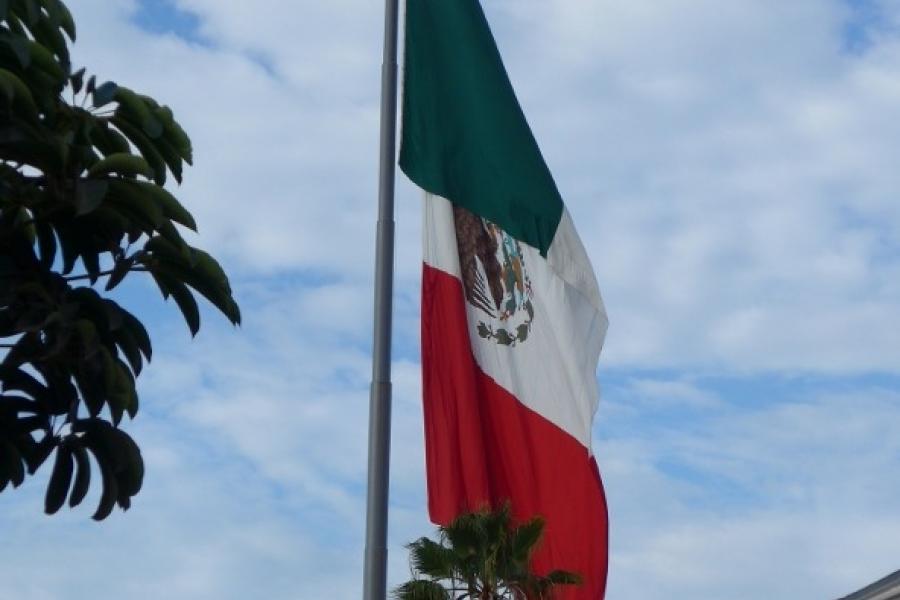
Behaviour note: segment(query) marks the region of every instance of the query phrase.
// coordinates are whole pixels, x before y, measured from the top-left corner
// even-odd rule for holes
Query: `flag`
[[[601,600],[605,591],[608,546],[607,511],[603,488],[591,448],[591,427],[599,396],[595,370],[609,322],[590,262],[518,103],[478,0],[407,0],[400,167],[425,192],[424,257],[422,292],[422,350],[428,504],[431,520],[444,525],[461,512],[509,502],[517,520],[539,515],[546,519],[545,535],[533,562],[538,574],[561,568],[579,573],[585,581],[581,587],[561,590],[563,598]]]

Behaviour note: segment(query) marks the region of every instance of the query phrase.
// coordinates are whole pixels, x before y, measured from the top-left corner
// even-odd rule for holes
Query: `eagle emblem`
[[[525,259],[518,241],[495,224],[475,215],[463,207],[454,206],[454,217],[463,286],[467,302],[478,310],[476,314],[484,318],[478,319],[477,330],[480,337],[492,340],[501,345],[513,347],[527,340],[534,317],[533,290],[526,270]]]

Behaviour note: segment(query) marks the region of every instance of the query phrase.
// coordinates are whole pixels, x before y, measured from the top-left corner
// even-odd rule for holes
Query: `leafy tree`
[[[394,590],[394,597],[399,600],[459,600],[540,599],[551,598],[554,588],[561,585],[574,585],[580,583],[579,575],[557,569],[545,575],[537,575],[530,570],[531,557],[540,541],[544,526],[543,518],[537,517],[513,527],[508,504],[494,511],[485,510],[461,514],[451,524],[438,528],[438,542],[423,537],[408,545],[414,578]]]
[[[95,77],[71,68],[68,45],[77,36],[73,18],[62,0],[0,0],[0,349],[0,491],[19,485],[55,454],[45,500],[45,512],[53,515],[67,501],[78,506],[89,489],[93,463],[99,470],[103,487],[94,520],[106,519],[116,504],[126,510],[142,485],[144,466],[138,445],[119,427],[125,414],[134,419],[139,407],[135,379],[151,356],[151,338],[138,318],[105,295],[135,271],[149,274],[166,298],[173,297],[194,336],[201,324],[195,293],[202,295],[236,325],[241,317],[224,271],[211,255],[186,243],[177,226],[196,230],[194,218],[164,186],[169,174],[180,184],[184,163],[192,164],[192,144],[167,107],[114,82],[97,84]]]

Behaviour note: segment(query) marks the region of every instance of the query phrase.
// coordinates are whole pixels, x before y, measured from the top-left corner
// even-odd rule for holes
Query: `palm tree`
[[[541,538],[544,526],[543,518],[535,517],[517,526],[512,525],[509,504],[494,511],[486,510],[462,514],[447,526],[438,527],[438,542],[423,537],[408,545],[413,579],[396,588],[392,595],[398,600],[500,600],[547,599],[555,586],[577,584],[581,581],[579,575],[557,569],[545,575],[537,575],[530,571],[531,558]]]

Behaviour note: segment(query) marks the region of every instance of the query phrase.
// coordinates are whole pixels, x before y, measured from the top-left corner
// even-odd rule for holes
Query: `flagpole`
[[[385,0],[384,43],[382,68],[381,97],[379,193],[379,210],[376,234],[376,253],[374,307],[373,364],[370,394],[368,475],[363,595],[364,600],[382,600],[386,599],[387,541],[391,409],[391,347],[394,250],[394,200],[397,100],[397,56],[398,0]]]

